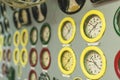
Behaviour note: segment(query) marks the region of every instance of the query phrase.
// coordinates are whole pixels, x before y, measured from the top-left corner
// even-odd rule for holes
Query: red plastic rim
[[[41,66],[44,70],[48,70],[49,66],[50,68],[51,61],[50,50],[49,52],[48,48],[44,48],[41,50],[40,57],[40,62]],[[50,59],[48,66],[45,67],[42,62],[42,57],[45,51],[47,51]]]
[[[116,56],[115,55],[114,65],[115,71],[117,75],[119,78],[120,80],[120,71],[119,64],[120,56],[120,52],[119,50]]]
[[[29,74],[29,79],[27,80],[32,80],[30,79],[32,74],[35,74],[35,78],[36,78],[35,80],[37,80],[37,74],[36,73],[34,70],[31,70]]]
[[[33,68],[34,67],[36,66],[38,61],[38,57],[37,50],[34,48],[32,48],[30,52],[29,59],[30,64]],[[35,51],[36,55],[36,62],[37,63],[33,64],[31,59],[32,55],[32,52]]]

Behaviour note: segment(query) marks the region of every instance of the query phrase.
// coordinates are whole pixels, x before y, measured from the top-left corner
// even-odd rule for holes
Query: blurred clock
[[[37,80],[37,73],[33,70],[31,70],[29,74],[29,76],[28,80]]]
[[[41,73],[39,77],[39,80],[50,80],[50,78],[48,74],[46,73]]]

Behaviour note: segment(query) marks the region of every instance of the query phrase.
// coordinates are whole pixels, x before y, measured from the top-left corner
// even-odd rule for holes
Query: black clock
[[[86,0],[58,0],[58,3],[60,8],[64,13],[71,14],[75,13],[81,10]]]

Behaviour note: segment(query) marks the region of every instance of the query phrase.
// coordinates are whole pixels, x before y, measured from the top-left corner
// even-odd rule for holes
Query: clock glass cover
[[[35,71],[33,70],[31,70],[29,74],[29,80],[37,80],[37,75]]]
[[[119,7],[116,12],[114,16],[113,25],[114,23],[114,28],[117,34],[120,36],[120,7]]]
[[[86,0],[58,0],[58,2],[60,9],[64,12],[68,14],[72,14],[77,12],[80,11],[80,10],[83,6]]]
[[[105,30],[105,21],[104,16],[100,11],[94,10],[92,10],[87,13],[85,15],[82,20],[80,27],[80,31],[83,38],[84,39],[88,42],[95,42],[99,40],[103,35]]]
[[[90,79],[97,79],[101,78],[104,74],[106,70],[106,61],[105,57],[103,53],[98,47],[91,46],[86,48],[85,48],[82,53],[80,60],[80,62],[82,70],[86,77],[88,77]]]
[[[33,27],[31,30],[30,34],[30,38],[31,44],[35,45],[37,43],[38,37],[38,31],[36,27]]]
[[[43,3],[40,5],[32,7],[32,12],[34,19],[38,22],[43,22],[45,20],[47,13],[47,8],[46,3]]]
[[[51,59],[50,52],[47,48],[43,48],[41,51],[40,56],[40,63],[42,68],[46,70],[50,67]]]
[[[32,48],[30,52],[29,58],[30,64],[32,67],[35,67],[37,63],[38,59],[38,54],[35,48]]]
[[[46,23],[42,25],[42,27],[40,31],[40,39],[43,45],[44,43],[44,45],[48,44],[49,41],[51,36],[51,29],[49,24],[47,23]]]

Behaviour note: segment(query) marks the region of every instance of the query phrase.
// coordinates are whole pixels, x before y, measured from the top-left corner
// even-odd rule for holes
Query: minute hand
[[[95,29],[98,23],[96,23],[93,27],[88,33],[89,35],[91,33],[93,29]]]

